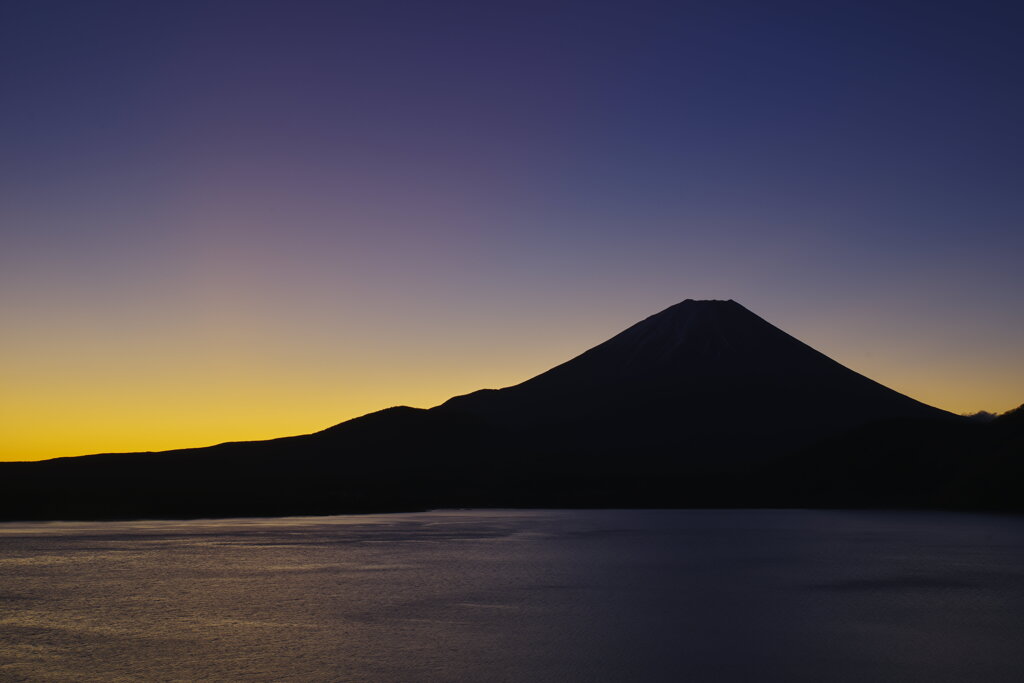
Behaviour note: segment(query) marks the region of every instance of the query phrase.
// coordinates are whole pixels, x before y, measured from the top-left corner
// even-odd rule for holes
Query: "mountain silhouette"
[[[434,410],[473,414],[494,425],[533,429],[554,443],[592,448],[680,449],[680,456],[727,463],[779,453],[836,432],[881,419],[951,417],[948,413],[915,401],[850,370],[761,319],[735,301],[697,301],[688,299],[644,320],[577,357],[520,384],[500,390],[484,390],[453,398]]]
[[[922,404],[844,367],[733,302],[686,300],[642,321],[575,358],[515,386],[457,396],[434,408],[390,407],[309,435],[156,453],[102,454],[29,463],[0,463],[0,519],[60,519],[321,514],[455,507],[664,507],[893,506],[1019,509],[1023,503],[1019,484],[1023,455],[1019,412],[984,424]]]

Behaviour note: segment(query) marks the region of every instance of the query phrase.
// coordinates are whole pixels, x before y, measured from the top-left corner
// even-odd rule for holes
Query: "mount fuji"
[[[701,301],[688,299],[644,320],[577,357],[520,384],[500,390],[484,390],[452,398],[434,410],[475,415],[493,425],[534,430],[563,447],[598,449],[673,449],[681,457],[731,462],[755,459],[798,447],[821,437],[878,420],[901,418],[949,418],[950,414],[907,397],[850,370],[763,320],[734,301]]]

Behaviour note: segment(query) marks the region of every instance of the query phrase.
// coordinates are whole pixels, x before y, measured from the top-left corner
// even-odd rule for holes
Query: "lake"
[[[1018,682],[1024,679],[1024,518],[940,513],[813,511],[568,511],[470,510],[386,515],[181,521],[0,523],[0,681],[678,681]]]

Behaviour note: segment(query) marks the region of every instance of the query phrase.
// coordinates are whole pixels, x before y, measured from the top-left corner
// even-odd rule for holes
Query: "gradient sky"
[[[731,298],[835,359],[899,391],[952,412],[1004,411],[1024,402],[1024,5],[1004,2],[781,2],[714,0],[701,2],[187,1],[3,0],[0,20],[0,459],[18,460],[122,450],[154,450],[305,433],[390,405],[431,406],[455,394],[520,382],[684,298]]]

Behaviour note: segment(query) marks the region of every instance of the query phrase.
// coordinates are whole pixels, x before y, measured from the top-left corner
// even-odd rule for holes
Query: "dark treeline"
[[[54,519],[173,518],[302,515],[417,510],[443,507],[669,507],[933,508],[1024,512],[1024,408],[987,423],[959,420],[903,420],[879,422],[821,441],[794,454],[758,459],[731,459],[729,466],[694,465],[705,460],[682,457],[680,453],[613,449],[584,452],[546,448],[544,431],[494,433],[469,418],[409,408],[395,408],[368,416],[325,433],[263,442],[226,444],[210,448],[147,454],[107,454],[30,463],[0,463],[0,519]]]

